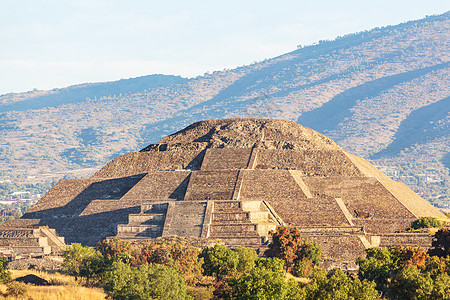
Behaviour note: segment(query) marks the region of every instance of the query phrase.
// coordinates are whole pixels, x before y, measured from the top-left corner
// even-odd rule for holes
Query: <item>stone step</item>
[[[270,217],[268,211],[252,211],[250,212],[249,213],[249,217],[250,219],[253,223],[268,222],[272,219]]]
[[[260,236],[257,231],[248,231],[246,232],[242,232],[238,234],[237,234],[233,232],[217,232],[213,234],[210,235],[210,238],[220,238],[218,239],[225,238],[266,238]]]
[[[108,237],[111,238],[119,238],[123,240],[126,240],[130,242],[141,242],[151,240],[155,237],[149,237],[137,236],[132,234],[128,234],[122,233],[123,234],[119,234],[113,237]]]
[[[142,224],[163,224],[165,219],[165,214],[161,213],[157,214],[150,214],[146,213],[148,214],[132,214],[128,215],[129,225]]]
[[[15,253],[19,253],[22,255],[36,255],[38,256],[43,255],[47,255],[51,253],[51,247],[49,246],[12,246],[8,247],[11,248]]]
[[[157,238],[162,236],[162,232],[142,232],[137,234],[133,233],[129,233],[123,232],[125,233],[120,233],[115,236],[115,238],[117,238],[130,241],[144,240]]]
[[[241,205],[242,210],[246,211],[250,211],[254,212],[258,211],[262,211],[263,208],[262,203],[261,201],[243,201],[242,200]]]
[[[214,213],[227,212],[232,211],[243,212],[240,201],[215,201],[214,204]]]
[[[37,247],[48,246],[48,241],[47,237],[39,237],[35,238],[0,238],[0,247],[11,246],[16,247],[28,246]]]
[[[141,206],[141,213],[156,213],[154,214],[162,213],[166,213],[168,207],[168,203],[143,203]]]
[[[233,192],[238,175],[238,171],[233,171],[200,171],[192,173],[186,193],[185,200],[231,200],[233,196]]]
[[[129,233],[138,234],[144,232],[162,232],[162,230],[163,226],[157,225],[137,225],[119,224],[117,227],[118,233]]]
[[[217,239],[220,239],[223,243],[231,248],[236,248],[234,247],[241,246],[250,247],[252,246],[256,248],[262,245],[264,241],[264,239],[258,236],[259,237],[233,237],[222,236],[218,237],[214,237]]]
[[[244,224],[240,223],[242,224],[211,224],[210,229],[210,234],[213,235],[223,233],[228,233],[241,234],[244,232],[255,231],[256,233],[257,228],[256,224],[248,223],[249,224]]]
[[[244,212],[227,212],[222,213],[214,212],[212,221],[215,222],[225,222],[242,221],[246,221],[250,220],[250,217],[248,213]]]
[[[18,238],[31,237],[35,237],[39,236],[39,229],[18,228],[6,228],[0,230],[0,237],[9,238]]]

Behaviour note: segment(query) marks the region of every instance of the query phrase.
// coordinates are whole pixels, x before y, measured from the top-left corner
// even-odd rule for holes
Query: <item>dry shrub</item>
[[[27,284],[21,282],[11,281],[6,284],[7,286],[7,294],[10,296],[16,297],[23,296],[27,293],[28,288]]]

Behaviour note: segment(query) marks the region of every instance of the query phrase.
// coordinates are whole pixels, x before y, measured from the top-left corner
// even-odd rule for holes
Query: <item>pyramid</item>
[[[91,246],[106,238],[116,236],[126,240],[137,241],[160,237],[178,236],[196,239],[219,239],[231,247],[246,246],[262,252],[269,242],[270,232],[280,225],[298,227],[303,236],[322,245],[324,262],[330,265],[350,265],[370,247],[401,245],[430,247],[430,236],[426,233],[415,233],[406,231],[415,219],[425,216],[445,218],[442,213],[403,184],[393,181],[366,161],[345,151],[330,139],[315,131],[290,121],[262,119],[224,119],[197,122],[141,150],[117,157],[88,179],[73,179],[61,180],[20,219],[7,222],[0,229],[7,230],[47,226],[52,229],[68,243],[76,242]]]

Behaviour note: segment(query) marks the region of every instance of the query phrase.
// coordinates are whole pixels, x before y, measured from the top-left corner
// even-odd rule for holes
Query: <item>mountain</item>
[[[0,96],[0,162],[1,178],[17,178],[98,166],[119,155],[131,151],[136,151],[168,134],[199,120],[238,117],[259,117],[292,120],[327,135],[349,152],[367,159],[396,180],[401,180],[437,206],[450,206],[449,143],[449,49],[448,42],[450,12],[440,15],[339,37],[332,41],[324,41],[269,59],[231,70],[227,69],[189,79],[161,76],[153,77],[133,87],[124,80],[97,86],[90,84],[50,91],[38,91]]]

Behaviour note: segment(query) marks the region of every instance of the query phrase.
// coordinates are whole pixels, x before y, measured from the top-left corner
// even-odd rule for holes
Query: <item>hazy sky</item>
[[[86,82],[108,81],[151,74],[172,74],[190,77],[225,68],[230,68],[272,57],[295,50],[298,44],[307,45],[322,39],[332,39],[339,35],[356,32],[379,26],[392,25],[434,14],[440,14],[450,9],[450,0],[361,0],[355,1],[347,0],[247,1],[181,0],[177,1],[129,0],[125,1],[111,0],[68,1],[60,0],[0,0],[0,94],[27,91],[34,88],[48,89]]]

